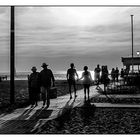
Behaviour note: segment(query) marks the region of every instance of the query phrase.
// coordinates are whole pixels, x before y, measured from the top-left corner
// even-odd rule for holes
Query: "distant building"
[[[137,67],[138,68],[134,70],[136,71],[137,69],[139,72],[140,58],[140,57],[132,57],[134,58],[130,57],[122,57],[122,61],[123,65],[124,66],[130,70],[130,68],[132,65]]]

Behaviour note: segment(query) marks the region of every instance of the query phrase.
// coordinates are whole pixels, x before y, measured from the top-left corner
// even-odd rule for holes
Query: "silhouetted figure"
[[[97,86],[96,89],[97,89],[101,88],[99,86],[100,79],[100,75],[101,69],[99,64],[98,64],[94,71],[95,73],[95,81]]]
[[[86,101],[86,92],[88,95],[88,101],[89,99],[90,85],[92,81],[91,73],[88,71],[88,67],[86,66],[84,66],[84,72],[82,73],[82,77],[79,79],[83,79],[84,93],[84,97]]]
[[[110,79],[108,77],[108,70],[107,66],[102,66],[102,73],[101,80],[104,85],[104,91],[105,91],[107,86],[109,83]]]
[[[105,73],[105,69],[103,65],[101,68],[101,83],[105,82],[104,81]]]
[[[126,69],[124,69],[124,85],[126,83],[127,85],[128,81],[129,69],[129,67],[126,67]]]
[[[115,70],[116,69],[112,68],[111,75],[112,81],[115,82]]]
[[[72,85],[74,89],[75,99],[77,97],[76,92],[76,81],[75,77],[76,79],[76,75],[78,79],[78,75],[76,70],[74,66],[74,63],[72,63],[71,62],[70,67],[67,71],[67,75],[66,75],[69,86],[70,99],[72,99],[71,91]]]
[[[39,71],[38,73],[36,67],[32,67],[31,71],[32,69],[32,73],[28,76],[28,82],[29,86],[28,84],[29,90],[29,96],[30,102],[33,107],[34,103],[36,107],[38,104],[37,103],[39,98],[40,90],[40,86],[39,75]]]
[[[101,79],[102,77],[102,82],[105,83],[108,79],[108,71],[107,66],[102,66],[102,74]]]
[[[121,70],[121,78],[124,78],[124,74],[125,74],[123,67]]]
[[[40,72],[40,79],[41,91],[43,103],[43,107],[46,103],[46,99],[47,101],[47,107],[49,107],[50,103],[50,94],[49,96],[50,92],[50,89],[52,85],[54,88],[55,84],[54,82],[55,82],[54,76],[51,70],[47,68],[49,66],[45,63],[43,63],[41,67],[44,69]]]
[[[118,67],[116,67],[115,74],[115,78],[118,83],[119,72]]]

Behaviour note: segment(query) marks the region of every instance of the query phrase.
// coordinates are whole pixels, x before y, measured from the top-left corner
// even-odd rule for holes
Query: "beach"
[[[25,106],[29,105],[29,100],[28,85],[28,81],[26,80],[15,80],[15,104],[11,106],[10,103],[10,81],[8,80],[6,81],[4,81],[0,82],[0,108],[1,112],[9,111],[10,109],[10,111],[16,108],[22,107],[26,107]],[[64,95],[69,94],[69,90],[67,81],[65,80],[57,80],[55,81],[55,85],[57,88],[57,96],[61,96]],[[77,82],[76,86],[77,90],[79,90],[83,88],[83,85],[79,82]],[[41,99],[41,94],[40,96],[40,101]],[[72,91],[73,93],[73,89],[72,87]]]
[[[140,114],[140,110],[139,109],[121,108],[97,108],[93,105],[94,106],[87,107],[75,108],[63,116],[54,120],[49,121],[36,132],[36,133],[41,134],[140,134],[140,122],[139,118]]]
[[[55,119],[51,120],[48,121],[35,132],[31,132],[33,133],[42,134],[139,134],[140,132],[140,127],[139,129],[140,123],[139,119],[140,113],[140,109],[138,108],[113,108],[97,107],[93,104],[96,103],[110,103],[110,99],[109,101],[108,98],[104,97],[97,96],[97,97],[91,99],[90,102],[86,102],[83,106],[74,108],[66,111],[63,115]],[[26,80],[15,80],[15,96],[16,102],[14,105],[10,105],[9,99],[10,85],[9,81],[2,81],[0,84],[0,113],[12,112],[14,109],[19,108],[25,107],[29,105],[28,83],[28,81]],[[68,94],[69,94],[68,85],[67,81],[65,80],[56,80],[55,84],[57,88],[58,92],[58,96],[62,96]],[[113,103],[113,99],[111,103],[132,104],[140,104],[140,99],[138,98],[115,98],[116,95],[113,95],[115,103],[114,101]],[[77,90],[83,89],[83,85],[79,82],[76,84]]]

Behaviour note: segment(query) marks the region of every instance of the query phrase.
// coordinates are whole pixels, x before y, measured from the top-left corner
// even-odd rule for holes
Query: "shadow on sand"
[[[38,121],[40,119],[45,118],[45,119],[49,117],[51,114],[53,110],[50,110],[46,108],[48,107],[37,109],[36,111],[35,107],[27,109],[21,114],[21,115],[16,118],[12,120],[5,121],[5,122],[1,124],[0,130],[0,134],[17,134],[30,133],[30,132],[34,127]]]
[[[47,120],[51,115],[53,111],[53,110],[50,109],[46,107],[44,108],[35,109],[35,107],[27,109],[21,114],[21,115],[16,118],[12,120],[9,120],[1,124],[0,130],[0,134],[28,134],[37,133],[41,126],[42,127],[47,121]],[[70,112],[73,107],[75,100],[75,99],[73,100],[68,100],[64,107],[61,109],[60,110],[55,117],[56,118],[59,120],[60,124],[58,125],[61,127],[57,129],[60,129],[63,124],[63,118],[66,118],[64,117],[69,116]]]

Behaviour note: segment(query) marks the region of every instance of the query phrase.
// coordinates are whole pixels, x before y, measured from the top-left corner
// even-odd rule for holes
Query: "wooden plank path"
[[[42,103],[41,101],[39,102],[37,107],[33,108],[32,108],[29,106],[25,108],[20,108],[13,111],[12,113],[8,114],[1,114],[0,117],[0,134],[22,134],[35,133],[35,130],[40,128],[40,126],[41,126],[49,120],[55,119],[56,118],[62,115],[66,111],[75,107],[79,107],[83,105],[84,103],[84,93],[83,89],[78,91],[77,92],[78,97],[75,99],[74,98],[70,100],[69,99],[69,94],[67,95],[61,96],[56,99],[51,99],[50,107],[48,108],[44,107],[43,109],[42,107]],[[95,85],[90,88],[90,97],[92,98],[99,95],[99,92],[95,89]],[[101,86],[102,88],[102,85]],[[74,97],[74,94],[73,95]]]

